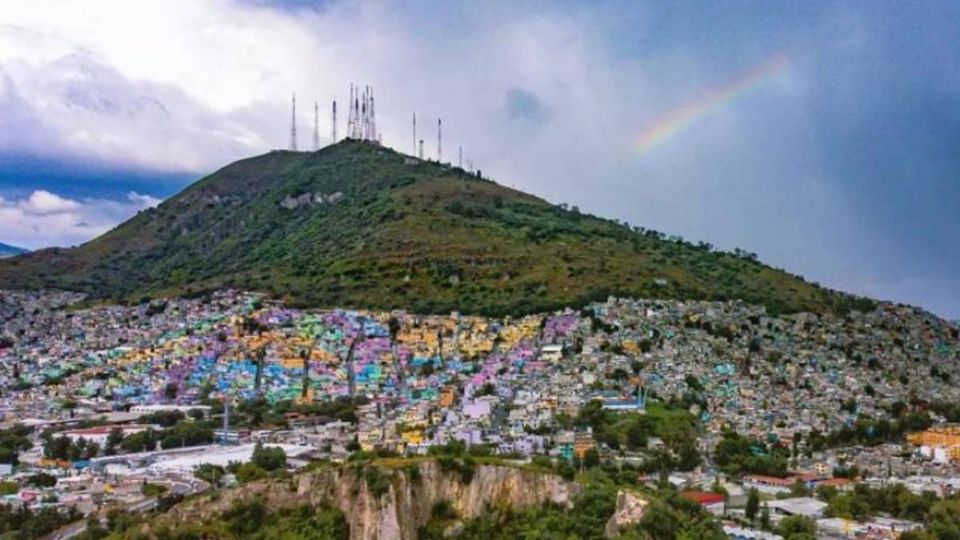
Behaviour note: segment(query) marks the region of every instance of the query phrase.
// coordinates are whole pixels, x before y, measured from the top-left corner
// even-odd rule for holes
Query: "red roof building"
[[[716,505],[723,505],[727,499],[723,494],[697,491],[685,491],[678,494],[682,497],[705,507]]]

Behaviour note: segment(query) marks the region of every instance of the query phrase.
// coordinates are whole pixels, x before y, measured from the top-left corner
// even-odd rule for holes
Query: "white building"
[[[106,443],[112,430],[117,429],[121,432],[124,437],[150,429],[159,429],[159,426],[143,424],[137,424],[135,425],[113,426],[100,426],[89,428],[64,431],[60,435],[68,438],[75,443],[82,439],[88,442],[93,442],[103,447]]]

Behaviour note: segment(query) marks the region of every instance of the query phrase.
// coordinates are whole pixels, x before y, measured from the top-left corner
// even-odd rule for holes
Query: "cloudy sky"
[[[832,287],[921,305],[943,316],[960,316],[960,2],[698,2],[402,2],[207,0],[0,0],[0,241],[32,248],[80,243],[230,161],[288,145],[290,93],[298,93],[300,148],[310,147],[313,101],[321,103],[321,143],[329,142],[329,101],[344,98],[351,80],[376,87],[378,120],[385,144],[410,152],[410,114],[416,110],[422,126],[443,118],[447,158],[462,144],[465,157],[498,181],[581,209],[730,249],[738,246],[758,253],[763,260]],[[427,152],[436,153],[433,133],[425,135]]]

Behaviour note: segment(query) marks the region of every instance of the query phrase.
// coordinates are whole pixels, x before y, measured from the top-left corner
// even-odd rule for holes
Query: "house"
[[[571,431],[563,431],[557,435],[555,442],[556,444],[556,451],[559,456],[568,461],[572,461],[574,457],[574,449],[575,433]]]
[[[800,515],[816,520],[824,517],[824,511],[828,505],[824,502],[811,497],[795,497],[793,498],[771,500],[767,504],[772,516],[778,516],[782,517]]]
[[[755,489],[761,493],[772,495],[783,494],[787,494],[791,492],[791,487],[794,483],[794,479],[777,477],[762,475],[746,475],[743,479],[743,485],[746,490]]]
[[[685,491],[678,494],[683,498],[698,504],[705,510],[715,515],[724,515],[726,498],[723,494],[698,491]]]
[[[741,527],[733,525],[723,524],[723,531],[731,540],[782,540],[782,536],[756,529]]]
[[[95,443],[103,447],[107,442],[111,432],[115,429],[121,432],[124,437],[147,430],[158,426],[140,424],[138,425],[130,425],[110,427],[111,426],[98,426],[89,428],[64,431],[60,435],[69,439],[75,443],[82,439],[90,443]]]
[[[544,345],[541,349],[540,356],[541,360],[549,362],[557,362],[562,359],[564,348],[562,344],[552,344],[548,345]]]
[[[591,450],[596,448],[596,443],[592,434],[592,428],[588,428],[584,431],[579,431],[574,434],[574,454],[576,457],[581,459],[585,457],[586,453]]]

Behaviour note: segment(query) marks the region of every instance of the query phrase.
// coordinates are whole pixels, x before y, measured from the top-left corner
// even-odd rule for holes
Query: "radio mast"
[[[335,144],[337,141],[337,113],[336,100],[333,100],[332,103],[331,132],[331,144]]]

